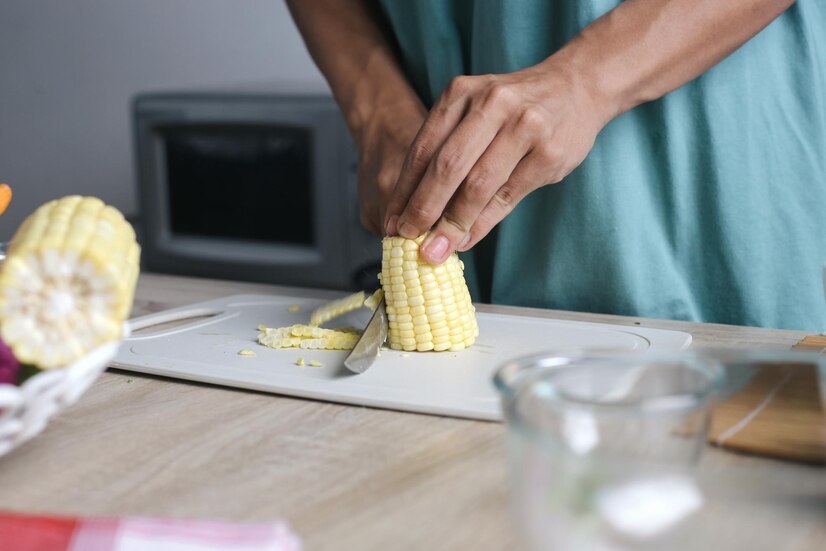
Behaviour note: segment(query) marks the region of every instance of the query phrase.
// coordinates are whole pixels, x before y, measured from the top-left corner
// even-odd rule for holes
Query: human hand
[[[461,76],[453,79],[436,102],[409,151],[383,220],[387,234],[413,238],[433,227],[420,250],[424,258],[435,265],[441,263],[455,250],[465,251],[476,244],[530,192],[544,185],[559,182],[580,164],[592,147],[597,134],[611,117],[608,106],[596,101],[591,90],[572,72],[550,58],[546,62],[522,71],[502,75]]]
[[[408,150],[424,120],[427,113],[423,105],[419,102],[418,105],[385,105],[378,108],[364,125],[357,137],[359,155],[358,168],[358,190],[360,202],[360,221],[365,228],[379,236],[384,236],[384,216],[393,189],[399,177]]]

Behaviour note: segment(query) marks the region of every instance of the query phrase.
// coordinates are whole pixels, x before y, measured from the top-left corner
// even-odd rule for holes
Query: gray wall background
[[[282,0],[0,0],[0,181],[11,185],[15,194],[10,208],[0,219],[0,240],[8,239],[24,217],[44,201],[67,194],[95,195],[122,210],[128,216],[138,215],[129,112],[132,95],[141,91],[268,81],[324,82],[311,60]]]

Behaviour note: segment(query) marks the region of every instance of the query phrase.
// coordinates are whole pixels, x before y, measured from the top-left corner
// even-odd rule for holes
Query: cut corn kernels
[[[258,343],[271,348],[293,348],[339,350],[352,349],[360,336],[360,332],[351,328],[339,329],[325,329],[310,325],[294,325],[289,327],[275,328],[267,328],[258,335]]]
[[[363,301],[363,306],[371,310],[375,311],[381,301],[384,297],[384,292],[382,288],[379,288],[370,296]]]
[[[358,292],[323,305],[318,308],[311,314],[310,325],[314,325],[319,326],[335,318],[365,306],[365,294],[362,290]]]

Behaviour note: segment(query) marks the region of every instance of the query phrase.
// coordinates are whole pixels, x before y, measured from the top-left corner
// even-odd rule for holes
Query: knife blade
[[[387,320],[384,297],[382,298],[373,314],[364,331],[351,352],[344,361],[345,366],[354,373],[359,374],[365,372],[372,364],[378,356],[379,350],[387,337]]]

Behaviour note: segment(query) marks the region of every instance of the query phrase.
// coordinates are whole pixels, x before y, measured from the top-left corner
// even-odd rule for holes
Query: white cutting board
[[[300,397],[432,414],[491,420],[501,419],[498,398],[491,381],[496,368],[516,357],[559,349],[607,349],[632,352],[648,350],[677,350],[690,346],[692,336],[683,332],[478,312],[480,336],[472,347],[461,352],[404,353],[390,350],[384,351],[368,371],[359,375],[351,374],[342,364],[348,352],[289,349],[273,350],[257,344],[258,324],[277,327],[307,322],[311,311],[325,301],[319,299],[260,295],[236,295],[131,319],[133,335],[125,340],[111,366],[121,369]],[[365,327],[371,312],[363,309],[335,320],[329,325]],[[323,368],[295,366],[298,357],[323,362]],[[189,319],[193,320],[176,326],[151,330],[153,326]],[[256,356],[242,356],[237,353],[244,348],[255,350]],[[290,305],[300,305],[300,312],[288,312]]]

